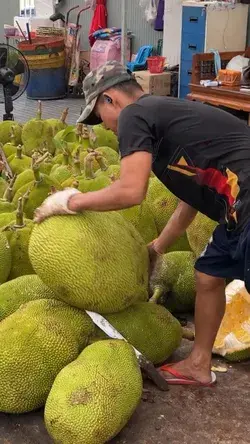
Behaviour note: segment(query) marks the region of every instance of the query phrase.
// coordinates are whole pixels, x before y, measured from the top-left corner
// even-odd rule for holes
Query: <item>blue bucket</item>
[[[66,95],[66,77],[65,66],[57,68],[39,69],[30,69],[30,80],[27,89],[27,97],[34,100],[38,100],[40,99],[44,100],[48,100],[64,98]]]

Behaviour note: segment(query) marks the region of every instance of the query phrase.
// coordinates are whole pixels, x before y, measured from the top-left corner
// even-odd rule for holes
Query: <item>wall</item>
[[[1,7],[0,22],[0,42],[4,42],[5,41],[4,36],[4,24],[8,24],[13,25],[13,17],[19,15],[19,0],[10,0],[6,1],[0,0],[2,4],[3,2],[4,4],[5,5]]]
[[[147,44],[151,44],[157,47],[158,39],[162,38],[163,34],[162,32],[157,32],[147,23],[144,14],[144,10],[139,5],[139,0],[127,0],[128,7],[127,16],[127,26],[135,35],[134,39],[133,52],[137,51],[140,46]],[[112,26],[121,27],[121,0],[107,0],[108,18],[108,26]],[[88,34],[92,13],[88,11],[82,15],[81,23],[83,26],[83,32],[82,45],[83,49],[88,49]],[[76,0],[66,0],[61,3],[61,9],[64,13],[73,6],[83,2]],[[76,17],[72,12],[72,18]]]

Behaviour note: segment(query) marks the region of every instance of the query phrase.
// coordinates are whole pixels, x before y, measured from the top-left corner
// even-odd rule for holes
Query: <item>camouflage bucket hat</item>
[[[86,106],[77,123],[83,123],[89,125],[93,125],[101,123],[101,121],[94,113],[94,109],[99,96],[104,92],[110,88],[118,84],[131,79],[132,75],[123,65],[116,61],[110,61],[106,63],[106,64],[91,72],[87,75],[83,83],[83,91],[85,95]]]

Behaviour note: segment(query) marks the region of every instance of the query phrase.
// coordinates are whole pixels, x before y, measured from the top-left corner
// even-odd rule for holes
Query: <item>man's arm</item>
[[[169,248],[174,244],[176,240],[183,235],[188,227],[192,222],[197,214],[197,210],[196,210],[184,202],[180,202],[178,206],[160,235],[153,243],[153,248],[157,254],[164,254],[167,250]]]
[[[70,199],[68,207],[72,211],[80,212],[84,210],[101,211],[105,211],[118,210],[140,204],[144,199],[147,193],[148,183],[151,171],[152,161],[152,155],[147,152],[136,152],[122,159],[121,164],[121,170],[120,179],[118,180],[108,187],[96,192],[91,192],[83,194],[77,194]]]
[[[48,217],[54,215],[81,212],[85,210],[96,211],[109,211],[127,208],[140,204],[144,199],[146,195],[151,171],[152,161],[152,155],[145,151],[140,151],[124,157],[121,162],[121,170],[120,179],[115,182],[110,186],[99,191],[84,193],[80,193],[73,189],[69,189],[55,194],[49,197],[35,213],[35,222],[41,222]]]

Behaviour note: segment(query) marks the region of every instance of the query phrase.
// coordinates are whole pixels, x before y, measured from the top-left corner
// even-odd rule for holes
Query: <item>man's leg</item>
[[[211,381],[211,358],[213,345],[225,311],[225,280],[222,278],[210,276],[196,270],[196,287],[197,293],[196,297],[195,318],[195,340],[193,349],[189,357],[183,361],[180,362],[173,365],[174,370],[175,369],[184,376],[192,378],[203,383],[207,383]],[[166,378],[172,376],[165,373]]]

